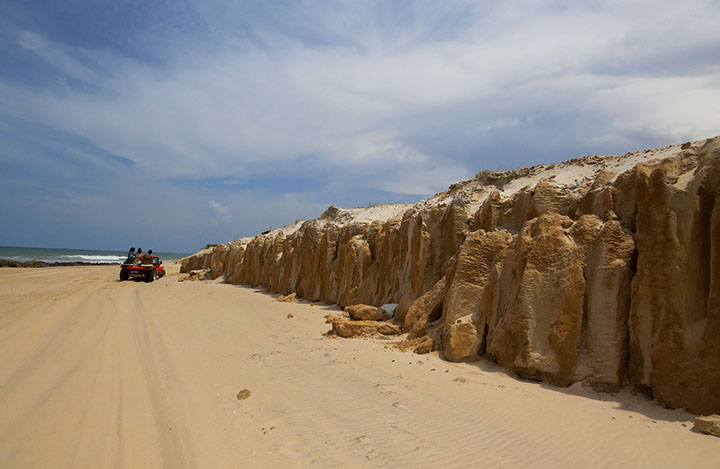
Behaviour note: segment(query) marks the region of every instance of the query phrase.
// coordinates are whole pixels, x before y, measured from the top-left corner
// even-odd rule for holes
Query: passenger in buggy
[[[134,264],[138,265],[145,264],[159,264],[159,258],[153,255],[153,251],[149,249],[147,253],[143,253],[142,247],[139,247],[136,252],[134,247],[131,247],[127,258],[122,264]]]
[[[133,247],[131,247],[128,253],[128,257],[127,258],[123,263],[124,264],[130,264],[134,263],[135,257],[135,248]]]
[[[154,257],[152,254],[152,249],[150,249],[143,257],[143,264],[153,264],[154,262]]]

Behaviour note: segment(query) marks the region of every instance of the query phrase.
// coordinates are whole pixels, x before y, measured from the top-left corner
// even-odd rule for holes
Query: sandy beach
[[[667,409],[627,391],[616,394],[595,393],[577,385],[561,389],[509,376],[491,362],[448,363],[434,354],[416,355],[393,348],[387,340],[326,338],[324,316],[338,311],[334,306],[305,303],[282,303],[261,290],[210,281],[180,282],[179,265],[168,264],[169,275],[152,283],[118,282],[118,267],[0,268],[0,467],[173,467],[561,467],[717,467],[720,457],[720,439],[694,432],[691,413]],[[245,400],[236,397],[244,388],[251,392]]]

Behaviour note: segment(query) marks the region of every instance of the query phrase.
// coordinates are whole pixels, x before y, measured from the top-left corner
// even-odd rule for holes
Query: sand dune
[[[272,296],[258,290],[213,282],[178,282],[177,266],[169,266],[172,274],[153,283],[117,282],[117,266],[0,270],[0,467],[340,467],[433,467],[678,467],[716,467],[720,458],[720,440],[692,431],[692,414],[666,410],[641,397],[628,394],[595,394],[577,386],[565,389],[512,378],[490,363],[459,364],[444,362],[434,354],[420,356],[396,350],[383,341],[327,338],[323,316],[335,310],[332,306],[276,302]],[[239,401],[235,394],[249,388],[251,397]]]

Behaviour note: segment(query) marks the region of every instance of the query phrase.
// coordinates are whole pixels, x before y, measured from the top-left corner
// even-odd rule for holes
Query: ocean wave
[[[117,263],[122,261],[126,259],[126,256],[104,255],[91,255],[78,254],[74,255],[63,255],[59,256],[60,262],[84,262],[107,263]]]
[[[42,262],[52,263],[61,262],[77,262],[97,264],[118,264],[123,262],[127,257],[126,251],[113,251],[49,248],[37,248],[15,247],[0,246],[0,259],[4,259],[19,262],[26,262],[34,260]],[[162,253],[160,252],[155,254],[165,261],[179,259],[186,256],[186,254],[172,253]]]

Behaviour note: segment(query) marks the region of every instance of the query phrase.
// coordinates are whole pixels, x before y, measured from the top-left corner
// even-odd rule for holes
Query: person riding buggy
[[[158,256],[152,256],[152,250],[148,250],[147,254],[143,254],[142,248],[138,248],[136,253],[133,246],[129,251],[127,259],[121,264],[120,279],[122,281],[132,278],[141,278],[148,282],[150,282],[165,275],[165,270]]]

